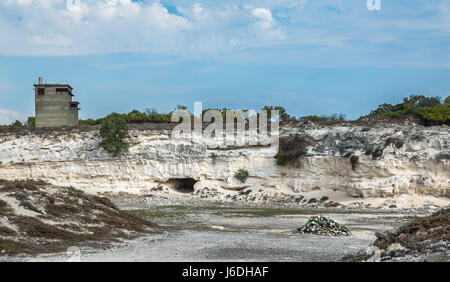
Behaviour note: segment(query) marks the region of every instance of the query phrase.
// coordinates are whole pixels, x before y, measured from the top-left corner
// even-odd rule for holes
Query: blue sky
[[[205,107],[227,107],[235,109],[258,109],[268,104],[284,106],[291,113],[298,115],[344,113],[350,118],[357,118],[384,102],[397,103],[411,93],[447,97],[450,93],[450,1],[382,0],[381,11],[368,11],[365,0],[310,0],[248,1],[244,0],[200,1],[176,0],[156,1],[104,0],[4,0],[0,6],[0,124],[34,115],[33,85],[41,75],[49,82],[69,83],[74,87],[77,100],[81,102],[81,118],[100,117],[111,112],[127,112],[133,109],[156,108],[161,111],[171,111],[178,103],[193,107],[194,101],[202,101]]]

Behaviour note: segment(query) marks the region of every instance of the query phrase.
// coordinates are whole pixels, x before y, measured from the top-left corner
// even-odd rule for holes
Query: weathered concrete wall
[[[70,102],[72,102],[72,96],[67,92],[57,92],[58,86],[37,85],[35,92],[35,105],[36,127],[49,127],[70,126],[74,126],[78,124],[78,108],[70,108]],[[45,95],[39,95],[38,90],[40,88],[45,88]]]
[[[78,106],[74,106],[70,107],[70,112],[69,116],[70,116],[68,124],[70,126],[74,126],[78,125],[79,118],[78,115]]]

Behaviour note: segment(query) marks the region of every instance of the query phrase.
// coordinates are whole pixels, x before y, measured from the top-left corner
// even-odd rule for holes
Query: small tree
[[[107,116],[102,122],[100,133],[102,139],[101,146],[106,150],[112,153],[117,154],[128,149],[128,145],[122,140],[128,137],[128,126],[126,120],[118,114],[113,113]]]
[[[287,112],[285,108],[281,106],[266,106],[262,109],[267,111],[267,117],[269,121],[272,118],[271,113],[272,110],[278,110],[279,112],[279,117],[280,121],[284,121],[282,122],[288,121],[294,118],[289,114]]]

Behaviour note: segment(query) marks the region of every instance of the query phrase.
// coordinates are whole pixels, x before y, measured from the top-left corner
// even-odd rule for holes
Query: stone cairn
[[[351,236],[352,234],[350,230],[345,226],[340,224],[329,218],[322,216],[314,216],[304,225],[297,229],[297,233],[304,234],[310,234],[326,236]]]

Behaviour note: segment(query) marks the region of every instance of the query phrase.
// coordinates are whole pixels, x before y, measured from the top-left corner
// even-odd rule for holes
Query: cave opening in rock
[[[169,187],[178,192],[183,193],[193,193],[194,191],[194,186],[197,182],[198,181],[192,178],[179,178],[177,179],[171,179],[165,184],[169,185]]]

